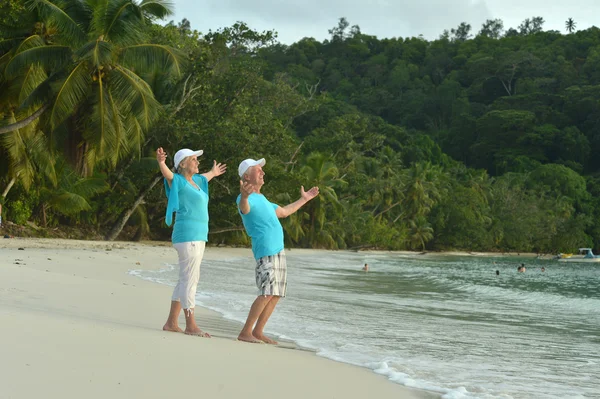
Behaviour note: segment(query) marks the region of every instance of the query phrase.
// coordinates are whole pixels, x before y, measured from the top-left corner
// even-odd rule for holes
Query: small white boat
[[[593,263],[600,262],[600,255],[594,255],[591,248],[579,248],[579,252],[577,255],[565,254],[560,254],[560,257],[558,259],[559,262],[566,262],[589,263]]]

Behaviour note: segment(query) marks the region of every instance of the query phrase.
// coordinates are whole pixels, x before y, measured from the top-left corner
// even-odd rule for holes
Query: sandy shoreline
[[[158,270],[163,264],[176,262],[176,254],[169,243],[144,243],[84,241],[28,238],[0,239],[0,322],[4,328],[0,346],[0,385],[3,398],[63,397],[110,398],[163,398],[194,394],[209,398],[263,398],[266,392],[279,392],[287,398],[425,398],[439,396],[397,385],[368,370],[318,357],[311,352],[237,342],[232,339],[237,327],[206,309],[198,308],[196,314],[201,326],[203,320],[211,326],[207,330],[215,335],[211,340],[160,331],[168,310],[171,288],[142,280],[127,273],[133,269]],[[204,259],[211,260],[252,256],[248,249],[208,247]],[[310,250],[293,250],[310,254]]]

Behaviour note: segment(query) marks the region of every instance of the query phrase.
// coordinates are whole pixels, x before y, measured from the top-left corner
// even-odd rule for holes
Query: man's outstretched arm
[[[319,188],[315,186],[305,193],[303,185],[300,187],[301,198],[294,202],[290,204],[283,207],[278,207],[276,210],[276,214],[278,218],[284,218],[289,216],[297,211],[304,205],[309,201],[314,198],[319,194]]]
[[[240,180],[240,189],[241,197],[240,202],[238,206],[241,213],[245,215],[250,212],[250,205],[248,199],[249,195],[254,192],[254,188],[252,184]]]

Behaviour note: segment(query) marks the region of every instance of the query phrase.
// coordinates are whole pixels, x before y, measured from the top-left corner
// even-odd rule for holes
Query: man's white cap
[[[251,159],[247,159],[241,162],[238,168],[238,172],[240,177],[243,177],[244,173],[251,167],[258,165],[263,166],[266,164],[266,159],[262,158],[258,160]]]
[[[176,170],[182,160],[188,157],[193,156],[199,157],[203,154],[203,150],[199,150],[195,151],[185,148],[187,149],[182,149],[178,151],[177,152],[174,157],[174,164]]]

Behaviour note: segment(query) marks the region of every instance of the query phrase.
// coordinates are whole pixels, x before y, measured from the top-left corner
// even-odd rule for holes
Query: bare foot
[[[211,338],[211,335],[203,331],[198,328],[194,328],[196,329],[189,329],[191,330],[186,329],[185,334],[188,335],[203,337],[207,338]]]
[[[256,338],[252,335],[242,334],[240,334],[237,339],[240,341],[242,341],[252,343],[258,343],[262,344],[263,342],[263,341]]]
[[[196,327],[191,327],[187,328],[186,326],[185,333],[188,335],[193,335],[197,337],[210,338],[211,338],[210,334],[199,329],[198,326],[194,326]]]
[[[177,325],[173,326],[166,324],[162,328],[164,332],[165,331],[176,332],[183,333],[184,331],[178,326]]]
[[[198,331],[200,332],[185,332],[186,335],[202,337],[207,338],[212,338],[210,334],[203,331]]]
[[[278,345],[278,342],[269,338],[263,334],[254,334],[253,336],[263,342],[272,345]]]

